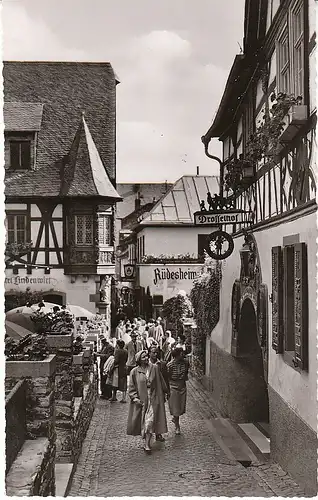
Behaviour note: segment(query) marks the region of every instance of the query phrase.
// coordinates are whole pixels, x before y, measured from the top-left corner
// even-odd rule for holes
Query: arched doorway
[[[63,292],[47,292],[49,293],[44,292],[43,294],[43,298],[45,302],[51,303],[59,305],[66,305],[66,294]]]
[[[265,379],[264,371],[263,356],[260,341],[258,334],[257,319],[254,305],[250,299],[246,298],[243,302],[240,313],[237,340],[238,360],[240,367],[241,386],[242,390],[241,396],[244,409],[244,414],[247,422],[269,422],[269,409],[267,385]]]

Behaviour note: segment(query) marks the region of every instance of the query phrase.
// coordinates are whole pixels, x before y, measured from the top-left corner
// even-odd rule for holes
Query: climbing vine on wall
[[[192,303],[194,316],[197,327],[194,331],[192,339],[192,370],[195,376],[201,378],[205,370],[205,361],[206,337],[212,332],[219,320],[219,296],[221,277],[221,263],[216,263],[208,270],[204,270],[195,281],[192,289],[190,293],[190,298]]]
[[[162,313],[168,324],[174,330],[173,332],[176,336],[183,333],[183,319],[192,316],[192,311],[191,302],[189,298],[186,294],[179,294],[165,301],[163,305],[163,309]]]

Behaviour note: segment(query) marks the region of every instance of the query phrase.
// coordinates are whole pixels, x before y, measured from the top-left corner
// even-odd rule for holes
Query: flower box
[[[284,127],[282,131],[279,139],[283,142],[288,142],[292,140],[298,132],[301,126],[306,123],[307,119],[307,105],[294,105],[290,107],[290,108],[284,119],[285,123]]]
[[[82,365],[83,363],[84,352],[81,353],[76,355],[73,355],[73,364],[76,365]]]
[[[6,361],[6,370],[5,374],[6,378],[19,378],[32,377],[30,378],[47,377],[52,376],[56,370],[56,355],[49,355],[47,358],[41,361]]]
[[[47,342],[48,347],[51,349],[67,348],[71,348],[73,341],[73,334],[59,335],[51,335],[51,334],[46,336]]]

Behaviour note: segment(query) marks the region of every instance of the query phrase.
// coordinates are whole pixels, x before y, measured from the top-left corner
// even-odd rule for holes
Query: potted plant
[[[55,356],[49,354],[48,346],[44,337],[38,334],[30,334],[19,341],[15,340],[6,335],[5,342],[6,376],[9,378],[34,377],[44,377],[52,375],[54,373],[56,366]]]

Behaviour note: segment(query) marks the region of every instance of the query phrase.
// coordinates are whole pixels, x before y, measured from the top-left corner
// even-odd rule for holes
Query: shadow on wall
[[[265,381],[262,354],[258,340],[255,310],[250,300],[245,300],[241,310],[241,317],[238,337],[240,357],[235,357],[221,349],[211,341],[210,372],[210,384],[213,388],[213,395],[223,416],[230,418],[236,422],[269,422],[269,409],[267,385]]]

